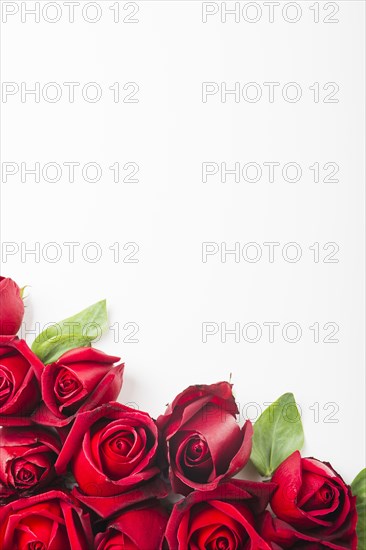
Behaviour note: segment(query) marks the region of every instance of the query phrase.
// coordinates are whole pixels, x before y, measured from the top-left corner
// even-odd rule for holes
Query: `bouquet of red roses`
[[[175,397],[164,413],[155,420],[149,414],[117,402],[123,381],[124,365],[118,357],[108,355],[92,347],[96,330],[85,330],[85,326],[103,328],[107,325],[105,300],[41,332],[31,347],[16,336],[24,314],[22,291],[11,279],[0,278],[0,549],[5,550],[198,550],[365,549],[365,469],[349,487],[330,464],[300,455],[304,437],[300,415],[292,394],[286,393],[264,411],[253,427],[249,420],[240,428],[237,408],[230,382],[190,386]],[[238,475],[250,459],[263,481],[249,481]]]

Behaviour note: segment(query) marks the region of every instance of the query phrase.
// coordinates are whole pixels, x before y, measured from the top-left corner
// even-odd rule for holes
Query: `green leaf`
[[[78,347],[87,347],[91,346],[91,342],[100,336],[108,327],[108,320],[106,306],[106,300],[102,300],[74,315],[45,329],[41,334],[37,336],[32,345],[32,351],[46,364],[54,362],[65,352]]]
[[[254,427],[253,444],[251,460],[258,471],[261,475],[267,477],[271,476],[278,466],[291,454],[297,450],[301,449],[304,443],[304,437],[301,416],[298,410],[294,397],[292,393],[286,393],[264,411],[255,423]]]
[[[352,483],[351,487],[353,495],[357,497],[356,502],[357,511],[358,515],[357,530],[358,540],[358,544],[357,548],[361,550],[366,548],[366,467],[358,474]]]

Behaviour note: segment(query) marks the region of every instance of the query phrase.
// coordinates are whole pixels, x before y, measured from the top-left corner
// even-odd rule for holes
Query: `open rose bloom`
[[[51,491],[31,497],[20,499],[0,508],[0,549],[6,550],[92,550],[92,534],[89,516],[71,496],[61,491]]]
[[[31,427],[0,427],[0,500],[13,496],[41,489],[53,481],[56,475],[54,465],[62,446],[56,433],[40,427],[33,426]]]
[[[263,530],[264,536],[273,542],[280,543],[283,548],[293,548],[295,544],[311,548],[310,543],[336,549],[345,548],[353,550],[357,549],[356,525],[357,521],[356,500],[350,489],[329,464],[312,458],[301,458],[300,453],[296,452],[290,456],[278,467],[272,479],[277,487],[271,499],[271,507],[278,519],[272,522],[267,518]]]
[[[98,408],[78,415],[68,435],[56,464],[56,470],[62,474],[69,464],[79,487],[74,489],[75,497],[103,517],[108,517],[117,511],[134,503],[156,496],[164,497],[167,493],[164,483],[158,477],[160,470],[158,464],[158,431],[155,423],[148,414],[117,403],[109,403]]]
[[[232,386],[227,381],[211,385],[191,386],[177,396],[164,414],[158,418],[157,423],[162,433],[162,437],[166,447],[166,456],[169,466],[169,474],[173,489],[176,493],[187,494],[194,489],[199,490],[215,489],[222,479],[232,476],[242,469],[249,459],[251,451],[252,425],[248,420],[242,429],[238,426],[236,418],[238,411],[232,392]]]
[[[89,347],[74,349],[65,353],[55,362],[47,365],[43,368],[40,379],[43,399],[43,403],[35,415],[35,420],[44,425],[61,427],[66,426],[74,420],[76,413],[92,409],[103,403],[115,400],[119,394],[123,380],[124,364],[113,365],[121,359],[115,356],[110,356],[101,351]]]
[[[268,503],[275,486],[270,483],[258,483],[241,480],[231,480],[219,486],[214,490],[193,492],[182,501],[176,504],[170,517],[166,531],[166,538],[170,548],[176,550],[184,550],[188,549],[197,550],[271,550],[269,544],[265,542],[259,533],[260,519]]]

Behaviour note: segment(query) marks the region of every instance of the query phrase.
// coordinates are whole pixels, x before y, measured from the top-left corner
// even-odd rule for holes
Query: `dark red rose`
[[[70,462],[73,473],[78,485],[73,494],[81,501],[96,511],[99,515],[106,517],[126,506],[153,496],[157,493],[166,495],[166,491],[162,489],[162,482],[154,479],[160,471],[157,465],[158,433],[156,424],[147,413],[127,407],[119,403],[108,403],[96,409],[78,414],[65,442],[55,466],[58,473],[63,473]]]
[[[320,539],[298,531],[293,527],[287,523],[277,518],[273,518],[269,512],[266,512],[261,531],[262,537],[269,543],[272,550],[283,550],[287,549],[300,550],[327,550],[331,549],[336,550],[353,550],[357,548],[357,538],[355,534],[351,537],[346,536],[345,541],[341,538],[330,541],[320,535]]]
[[[166,530],[166,539],[171,550],[270,550],[270,546],[261,537],[258,532],[258,519],[266,507],[275,486],[270,483],[258,483],[235,479],[221,484],[215,489],[211,491],[196,491],[191,493],[184,499],[175,505],[171,514]]]
[[[110,522],[105,532],[97,534],[95,541],[95,550],[101,550],[125,549],[128,550],[161,550],[166,526],[168,518],[168,514],[166,510],[156,503],[148,506],[134,509],[130,509],[125,511]]]
[[[124,364],[113,366],[121,358],[107,355],[101,351],[90,347],[74,349],[65,353],[55,362],[45,366],[41,378],[42,397],[44,402],[35,415],[35,420],[42,424],[60,427],[67,425],[74,419],[75,413],[90,410],[104,403],[115,400],[118,396],[122,386],[123,378]]]
[[[0,549],[5,550],[92,550],[93,546],[91,528],[88,514],[84,513],[74,499],[63,491],[51,491],[45,493],[26,498],[22,498],[8,504],[0,509]]]
[[[39,372],[43,369],[43,365],[27,345],[25,341],[21,340],[14,336],[2,336],[0,339],[0,424],[4,425],[13,424],[15,425],[30,424],[30,420],[26,418],[34,409],[38,404],[40,400],[40,392],[35,373]]]
[[[275,514],[282,520],[288,523],[299,531],[311,537],[332,543],[341,539],[344,548],[355,548],[355,530],[357,521],[356,498],[352,496],[351,490],[329,464],[312,458],[301,458],[300,453],[296,451],[282,463],[274,473],[272,480],[278,487],[271,500],[271,506]]]
[[[239,412],[232,393],[232,385],[226,382],[220,382],[212,385],[199,385],[189,387],[175,398],[164,414],[158,418],[157,423],[166,444],[166,454],[169,465],[169,474],[173,489],[176,493],[187,494],[193,489],[204,490],[210,490],[216,488],[219,482],[225,478],[229,478],[242,469],[249,459],[251,451],[251,441],[253,432],[251,422],[247,421],[242,429],[236,423],[236,416]]]
[[[16,335],[21,325],[24,314],[24,304],[21,295],[20,287],[10,278],[0,277],[0,335]]]
[[[40,427],[0,427],[0,498],[5,498],[20,493],[42,488],[52,481],[55,476],[54,464],[61,448],[60,442],[56,434]]]

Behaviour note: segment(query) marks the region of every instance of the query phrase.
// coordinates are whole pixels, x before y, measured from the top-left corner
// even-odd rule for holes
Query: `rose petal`
[[[157,477],[149,481],[138,486],[133,486],[130,490],[125,492],[121,495],[113,496],[90,496],[83,494],[76,486],[72,492],[73,496],[79,500],[83,504],[94,511],[101,517],[105,519],[115,514],[120,511],[133,505],[153,498],[165,498],[168,494],[167,485],[159,478]]]

